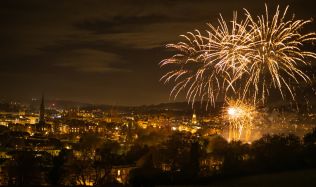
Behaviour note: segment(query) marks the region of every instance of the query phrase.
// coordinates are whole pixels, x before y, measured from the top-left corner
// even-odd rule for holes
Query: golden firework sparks
[[[240,140],[243,135],[245,141],[249,141],[250,136],[252,127],[253,125],[253,119],[255,119],[258,114],[257,110],[255,105],[246,102],[238,99],[237,100],[229,99],[226,101],[227,105],[224,109],[224,120],[228,122],[229,124],[229,132],[228,139],[229,141],[234,140]]]
[[[269,16],[267,4],[265,7],[265,15],[258,16],[256,20],[245,8],[247,18],[250,19],[249,26],[253,36],[254,51],[251,61],[244,67],[240,67],[245,72],[242,76],[247,80],[240,91],[242,91],[243,98],[251,97],[255,103],[257,101],[257,97],[264,103],[268,94],[270,89],[278,89],[283,99],[285,98],[285,93],[287,90],[293,100],[295,100],[295,93],[294,84],[298,85],[300,81],[309,82],[310,80],[309,76],[302,71],[302,67],[309,65],[311,60],[316,59],[316,53],[303,49],[303,45],[308,42],[312,42],[316,40],[316,36],[315,32],[304,34],[301,33],[303,26],[311,22],[311,20],[297,20],[292,17],[288,20],[286,20],[286,16],[288,8],[288,5],[282,14],[278,6],[274,15]]]
[[[159,64],[162,66],[172,66],[175,68],[167,73],[160,79],[166,82],[174,81],[175,85],[170,93],[175,97],[182,91],[186,91],[186,96],[188,101],[193,103],[198,97],[208,103],[214,104],[220,93],[225,97],[237,97],[243,100],[251,98],[254,104],[260,100],[264,104],[270,89],[278,89],[284,99],[286,89],[294,100],[294,94],[293,83],[297,84],[302,80],[306,82],[310,81],[309,76],[302,71],[302,67],[310,64],[310,59],[316,59],[316,53],[304,50],[302,47],[305,43],[315,41],[316,37],[315,33],[300,34],[302,27],[312,21],[310,20],[296,20],[292,18],[286,22],[287,7],[282,15],[278,6],[275,14],[270,18],[266,5],[266,14],[259,16],[256,20],[245,8],[246,16],[245,21],[237,21],[237,13],[235,13],[231,22],[226,22],[221,15],[218,21],[219,25],[218,27],[208,24],[209,28],[203,36],[200,31],[190,32],[186,35],[182,35],[186,41],[167,45],[168,48],[171,48],[179,52],[170,58],[164,60]]]
[[[248,55],[253,55],[253,50],[251,40],[252,35],[246,30],[249,20],[237,22],[237,13],[234,13],[233,20],[229,25],[221,16],[218,20],[219,25],[218,27],[208,24],[209,29],[204,36],[199,30],[195,30],[195,32],[188,32],[187,35],[180,35],[186,40],[175,44],[168,44],[167,47],[179,52],[170,58],[164,60],[159,64],[162,66],[174,66],[175,68],[164,75],[161,79],[166,83],[173,80],[175,83],[170,95],[176,97],[181,91],[186,90],[186,97],[188,101],[193,103],[198,96],[201,100],[206,100],[208,104],[214,104],[220,93],[226,95],[226,93],[229,89],[234,90],[232,83],[242,72],[240,67],[242,67],[251,59]],[[232,28],[230,30],[228,25]]]

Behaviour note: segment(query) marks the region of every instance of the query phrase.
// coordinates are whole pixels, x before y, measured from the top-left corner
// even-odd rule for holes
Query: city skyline
[[[316,46],[315,0],[261,0],[257,1],[243,0],[152,0],[71,0],[67,1],[45,0],[29,0],[21,1],[5,0],[0,2],[0,22],[2,26],[0,33],[0,138],[0,186],[114,186],[118,187],[147,186],[296,186],[316,186]]]
[[[196,28],[203,30],[208,22],[215,23],[220,12],[225,18],[231,18],[233,9],[242,12],[243,7],[253,12],[264,12],[264,1],[256,2],[245,0],[236,2],[228,1],[200,1],[196,2],[184,1],[157,1],[153,2],[139,1],[135,3],[119,1],[109,1],[105,2],[93,1],[60,2],[46,1],[27,1],[20,3],[9,1],[1,1],[1,20],[4,28],[0,32],[2,38],[0,58],[1,68],[0,79],[3,86],[0,98],[27,101],[35,97],[39,98],[43,91],[49,99],[72,100],[86,103],[119,105],[136,105],[166,103],[174,100],[168,96],[170,87],[165,87],[159,80],[163,73],[157,64],[171,53],[163,45],[179,40],[178,36]],[[310,0],[302,1],[285,1],[267,2],[273,11],[277,3],[283,8],[289,4],[289,15],[295,13],[296,18],[310,19],[316,16],[313,10],[315,2]],[[315,30],[316,24],[314,20],[306,29]],[[184,101],[181,97],[176,101]]]

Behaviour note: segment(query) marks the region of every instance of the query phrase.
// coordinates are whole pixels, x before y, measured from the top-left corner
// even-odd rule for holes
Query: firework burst
[[[170,95],[176,97],[182,91],[186,91],[187,100],[192,103],[198,98],[205,100],[213,105],[220,94],[224,97],[234,97],[243,100],[251,98],[254,104],[260,100],[263,104],[266,100],[270,89],[278,89],[284,99],[286,89],[294,101],[295,99],[295,94],[293,86],[301,81],[310,82],[309,76],[302,71],[302,67],[310,64],[309,59],[316,59],[316,53],[308,51],[301,48],[305,43],[315,41],[316,37],[315,33],[300,34],[300,32],[304,25],[308,24],[312,20],[295,20],[294,17],[287,21],[286,20],[287,7],[282,14],[278,7],[275,14],[270,18],[267,7],[265,15],[258,16],[256,19],[245,9],[246,17],[244,21],[237,21],[237,13],[234,13],[233,20],[227,23],[221,16],[218,20],[218,28],[208,23],[208,30],[202,35],[200,31],[190,32],[186,35],[182,35],[186,40],[175,44],[168,44],[167,47],[175,50],[177,54],[161,62],[160,66],[173,66],[174,69],[166,73],[161,79],[166,83],[172,80],[175,84]]]
[[[316,59],[316,55],[314,52],[306,51],[301,47],[308,42],[316,41],[316,34],[314,33],[301,34],[300,32],[305,25],[311,22],[311,20],[295,20],[294,16],[289,20],[286,21],[287,7],[282,14],[278,6],[274,15],[270,17],[266,4],[265,15],[258,16],[256,19],[246,10],[246,15],[250,22],[248,31],[252,33],[254,52],[251,56],[252,58],[244,67],[240,67],[244,72],[243,74],[245,82],[241,88],[242,98],[251,97],[255,103],[259,98],[263,104],[269,94],[269,90],[274,89],[279,91],[283,99],[285,98],[285,92],[289,93],[292,99],[295,100],[295,90],[294,86],[299,84],[300,81],[309,82],[310,80],[309,76],[302,71],[302,67],[309,65],[311,59]]]
[[[197,97],[208,102],[207,103],[214,104],[219,94],[226,95],[227,91],[231,90],[234,91],[235,89],[232,83],[241,75],[244,69],[243,68],[251,58],[250,57],[253,53],[251,34],[246,29],[249,22],[248,17],[245,21],[237,22],[237,13],[234,13],[233,20],[228,24],[221,16],[218,20],[219,25],[217,28],[208,23],[208,29],[203,36],[199,30],[196,29],[194,33],[190,32],[185,35],[180,35],[186,40],[175,44],[168,44],[167,47],[173,49],[178,52],[178,53],[170,58],[164,60],[159,64],[162,66],[174,66],[176,68],[166,73],[161,79],[166,83],[170,81],[174,81],[175,85],[172,90],[170,95],[176,97],[180,92],[185,90],[187,100],[193,104]]]
[[[224,113],[223,111],[224,117],[224,121],[227,121],[229,124],[229,133],[228,140],[240,140],[243,135],[246,141],[249,141],[250,136],[252,127],[253,125],[253,119],[257,118],[258,113],[255,105],[251,104],[251,102],[247,102],[240,100],[238,100],[228,99],[226,103],[226,107],[224,107]]]

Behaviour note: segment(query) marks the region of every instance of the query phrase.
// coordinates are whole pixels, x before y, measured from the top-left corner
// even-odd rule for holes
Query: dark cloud
[[[117,71],[124,71],[123,69],[115,68],[111,66],[111,63],[115,62],[117,63],[121,63],[121,60],[119,56],[115,54],[98,51],[90,49],[82,49],[80,50],[74,50],[70,53],[64,56],[59,58],[58,62],[56,62],[56,66],[64,67],[68,67],[77,71],[84,72],[99,73],[112,71],[116,72]]]
[[[76,28],[88,31],[90,31],[96,34],[113,33],[119,33],[134,32],[138,32],[142,30],[142,27],[152,24],[162,22],[167,22],[165,21],[169,19],[167,17],[159,15],[149,15],[145,16],[129,16],[131,17],[115,16],[113,17],[109,20],[95,19],[97,20],[85,20],[75,24],[74,25]]]

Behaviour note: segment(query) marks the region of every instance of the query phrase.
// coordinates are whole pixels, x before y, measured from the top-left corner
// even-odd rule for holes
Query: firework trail
[[[200,31],[197,30],[193,33],[188,31],[187,35],[180,35],[186,40],[175,44],[168,44],[167,47],[179,52],[170,58],[164,60],[159,64],[162,66],[172,66],[176,68],[166,73],[161,79],[166,83],[173,80],[175,84],[170,95],[176,97],[181,91],[186,90],[186,99],[193,104],[196,98],[200,98],[201,101],[206,100],[208,105],[209,103],[214,105],[217,98],[220,94],[226,95],[227,91],[230,90],[234,91],[233,80],[236,80],[242,73],[244,69],[243,68],[251,58],[248,56],[253,54],[251,35],[246,29],[249,22],[248,17],[245,21],[237,22],[237,13],[234,13],[233,20],[228,24],[221,16],[218,20],[219,25],[218,27],[208,24],[209,31],[208,29],[205,35],[202,35]],[[230,25],[232,29],[228,29]]]
[[[300,34],[302,27],[311,22],[311,20],[295,20],[294,16],[289,20],[286,21],[287,6],[282,14],[278,6],[274,15],[271,18],[266,4],[265,15],[258,16],[256,19],[245,9],[246,15],[249,20],[249,30],[252,34],[254,51],[253,55],[249,55],[253,58],[243,67],[239,67],[244,71],[243,76],[245,81],[239,93],[242,93],[242,98],[253,98],[254,104],[259,98],[264,103],[269,92],[270,89],[275,89],[279,91],[283,99],[285,98],[285,93],[287,90],[292,99],[295,100],[295,91],[294,86],[299,84],[300,80],[307,83],[311,81],[308,75],[302,71],[302,67],[310,65],[310,60],[315,59],[316,55],[314,52],[308,51],[303,49],[303,45],[316,40],[316,34],[314,33]]]
[[[213,105],[220,94],[226,97],[244,100],[251,98],[254,104],[260,100],[263,104],[266,100],[270,89],[277,89],[284,99],[286,89],[290,94],[292,99],[295,100],[294,85],[299,83],[299,81],[310,82],[309,76],[302,71],[301,68],[310,64],[310,59],[316,59],[316,53],[302,49],[303,45],[308,42],[312,42],[316,40],[316,33],[301,34],[300,32],[303,26],[311,22],[311,20],[295,20],[293,16],[289,21],[285,21],[287,9],[281,14],[278,6],[276,12],[270,19],[267,6],[266,7],[266,14],[254,18],[245,8],[246,16],[244,21],[237,21],[237,13],[234,13],[233,20],[227,23],[221,16],[218,20],[219,25],[218,28],[208,23],[208,30],[206,30],[206,34],[202,35],[200,31],[190,32],[186,35],[182,35],[186,41],[167,45],[168,48],[172,48],[179,53],[169,58],[164,60],[159,64],[162,66],[170,66],[175,68],[167,73],[160,79],[167,83],[174,80],[175,85],[170,93],[175,97],[182,91],[186,91],[186,97],[188,101],[193,103],[198,98],[204,100]]]

